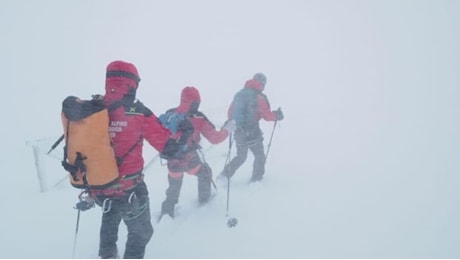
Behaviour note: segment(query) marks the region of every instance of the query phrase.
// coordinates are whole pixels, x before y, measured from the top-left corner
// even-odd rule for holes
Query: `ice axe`
[[[64,134],[62,135],[61,135],[51,147],[49,151],[48,150],[47,155],[49,155],[51,151],[52,151],[61,143],[64,138]]]

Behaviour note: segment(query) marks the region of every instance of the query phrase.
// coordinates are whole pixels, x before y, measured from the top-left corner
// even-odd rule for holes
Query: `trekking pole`
[[[229,215],[229,207],[230,191],[230,177],[227,176],[227,195],[226,210],[226,217],[230,216]]]
[[[227,218],[229,215],[229,208],[230,190],[230,176],[226,176],[227,178],[227,196],[226,213]],[[225,162],[224,169],[228,164],[230,160],[232,144],[233,142],[233,135],[232,133],[229,137],[229,149],[227,155],[227,157]]]
[[[238,219],[235,217],[230,217],[229,219],[230,214],[229,213],[230,191],[230,176],[226,176],[227,178],[227,200],[226,209],[227,227],[231,228],[235,227],[238,223]],[[231,134],[229,137],[229,150],[227,156],[227,158],[225,162],[224,169],[228,164],[230,162],[231,150],[233,142],[233,139]]]
[[[227,227],[232,228],[238,225],[238,219],[235,217],[228,217],[230,216],[229,211],[230,193],[230,176],[227,176],[227,208],[226,206]],[[231,152],[232,142],[233,144],[232,136],[230,136],[229,150],[226,162],[226,167],[229,162]]]
[[[77,238],[79,226],[80,214],[80,209],[78,209],[77,218],[75,234],[74,239],[73,250],[72,254],[72,258],[74,258],[75,254],[76,246],[77,242]]]
[[[79,228],[80,214],[81,211],[85,211],[94,207],[95,205],[95,201],[89,198],[89,194],[87,190],[83,190],[78,197],[79,201],[74,208],[78,210],[77,217],[76,227],[75,231],[74,242],[73,247],[72,258],[74,258],[75,254],[78,232]],[[83,196],[84,194],[88,194],[88,196],[84,197]]]
[[[275,130],[278,120],[277,119],[274,123],[273,128],[271,134],[270,140],[268,144],[267,151],[266,156],[265,154],[265,159],[267,159],[270,149],[273,137]]]
[[[217,191],[217,186],[211,176],[210,179],[211,183],[216,191]]]
[[[201,156],[201,160],[202,159],[204,164],[206,165],[211,172],[211,173],[209,177],[211,183],[216,191],[217,191],[217,186],[212,178],[212,170],[210,169],[208,164],[206,160],[203,152],[201,148],[198,149],[198,150]]]
[[[51,147],[49,151],[48,150],[47,155],[51,153],[50,152],[54,150],[60,143],[64,138],[64,135],[61,135]]]
[[[158,157],[160,157],[160,153],[157,153],[146,165],[143,170],[146,171],[151,167]]]
[[[233,141],[233,134],[230,134],[229,137],[229,148],[226,159],[224,165],[224,169],[228,163],[229,163],[231,154],[231,150]]]

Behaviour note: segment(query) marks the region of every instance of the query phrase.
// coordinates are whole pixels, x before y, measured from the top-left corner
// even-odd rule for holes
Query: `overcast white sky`
[[[237,175],[233,211],[242,224],[230,232],[225,226],[225,195],[222,191],[209,207],[196,213],[188,208],[196,194],[194,179],[185,186],[181,203],[185,213],[196,214],[179,222],[159,225],[145,257],[152,258],[223,258],[227,257],[246,258],[460,258],[458,242],[460,212],[459,208],[460,102],[460,2],[454,0],[380,1],[348,0],[304,1],[244,0],[230,1],[120,1],[2,0],[0,4],[0,66],[3,94],[0,107],[3,111],[1,165],[4,186],[0,191],[3,208],[0,220],[0,258],[67,258],[71,256],[76,212],[72,209],[78,191],[65,185],[46,193],[40,193],[31,147],[25,145],[26,141],[45,139],[40,145],[45,152],[62,131],[60,116],[61,102],[68,94],[85,98],[104,89],[105,66],[112,60],[123,59],[137,64],[142,80],[137,96],[158,115],[178,103],[180,91],[184,86],[195,85],[202,93],[201,109],[219,126],[225,121],[227,107],[234,93],[256,72],[264,72],[268,78],[266,92],[274,109],[281,106],[286,117],[277,129],[267,167],[267,180],[261,187],[246,187],[242,184],[249,177],[251,160]],[[86,249],[78,251],[77,257],[94,259],[97,249],[100,211],[96,208],[82,217],[79,245]],[[146,178],[151,194],[153,215],[158,210],[166,188],[166,169],[157,163],[149,169]],[[207,154],[216,174],[221,170],[228,143],[224,142],[209,150]],[[49,182],[60,179],[64,174],[57,160],[48,156],[46,163]],[[268,140],[273,124],[264,122],[262,126]],[[146,161],[156,154],[153,149],[146,147]],[[53,155],[60,158],[60,147]],[[172,249],[173,242],[181,249]]]

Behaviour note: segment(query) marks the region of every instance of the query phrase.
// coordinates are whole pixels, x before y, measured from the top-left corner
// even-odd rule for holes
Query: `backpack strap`
[[[132,152],[139,143],[143,140],[143,136],[141,134],[138,139],[128,150],[123,156],[117,157],[116,158],[117,165],[118,167],[122,164],[124,160],[127,156],[128,154]]]
[[[80,169],[82,176],[84,186],[87,187],[88,183],[86,175],[86,165],[82,161],[88,158],[84,156],[79,152],[76,152],[76,159],[73,165],[69,163],[68,162],[67,149],[68,143],[68,139],[70,124],[70,120],[67,120],[66,135],[66,144],[64,148],[64,156],[63,160],[61,164],[64,168],[64,169],[70,173],[74,181],[79,181],[78,176],[77,178],[77,173]]]
[[[107,108],[109,112],[114,110],[122,105],[123,105],[122,101],[115,101],[115,102],[108,106],[107,107]]]
[[[116,101],[107,107],[107,109],[109,112],[114,110],[122,106],[125,108],[126,106],[133,105],[135,104],[134,99],[132,100],[129,98],[124,98],[124,99]],[[128,155],[128,154],[132,152],[139,143],[142,142],[143,138],[143,137],[141,134],[138,139],[128,150],[124,155],[117,157],[115,157],[116,161],[118,167],[122,164],[124,160]],[[140,105],[143,107],[143,106],[141,103]]]

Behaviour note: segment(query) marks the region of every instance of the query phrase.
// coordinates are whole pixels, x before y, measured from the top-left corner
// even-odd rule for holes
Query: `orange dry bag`
[[[109,124],[108,110],[106,109],[101,100],[82,100],[73,96],[69,96],[63,101],[61,117],[64,130],[65,142],[63,166],[70,174],[70,179],[71,185],[77,188],[85,188],[100,189],[108,187],[116,181],[118,177],[118,169],[108,130]]]

